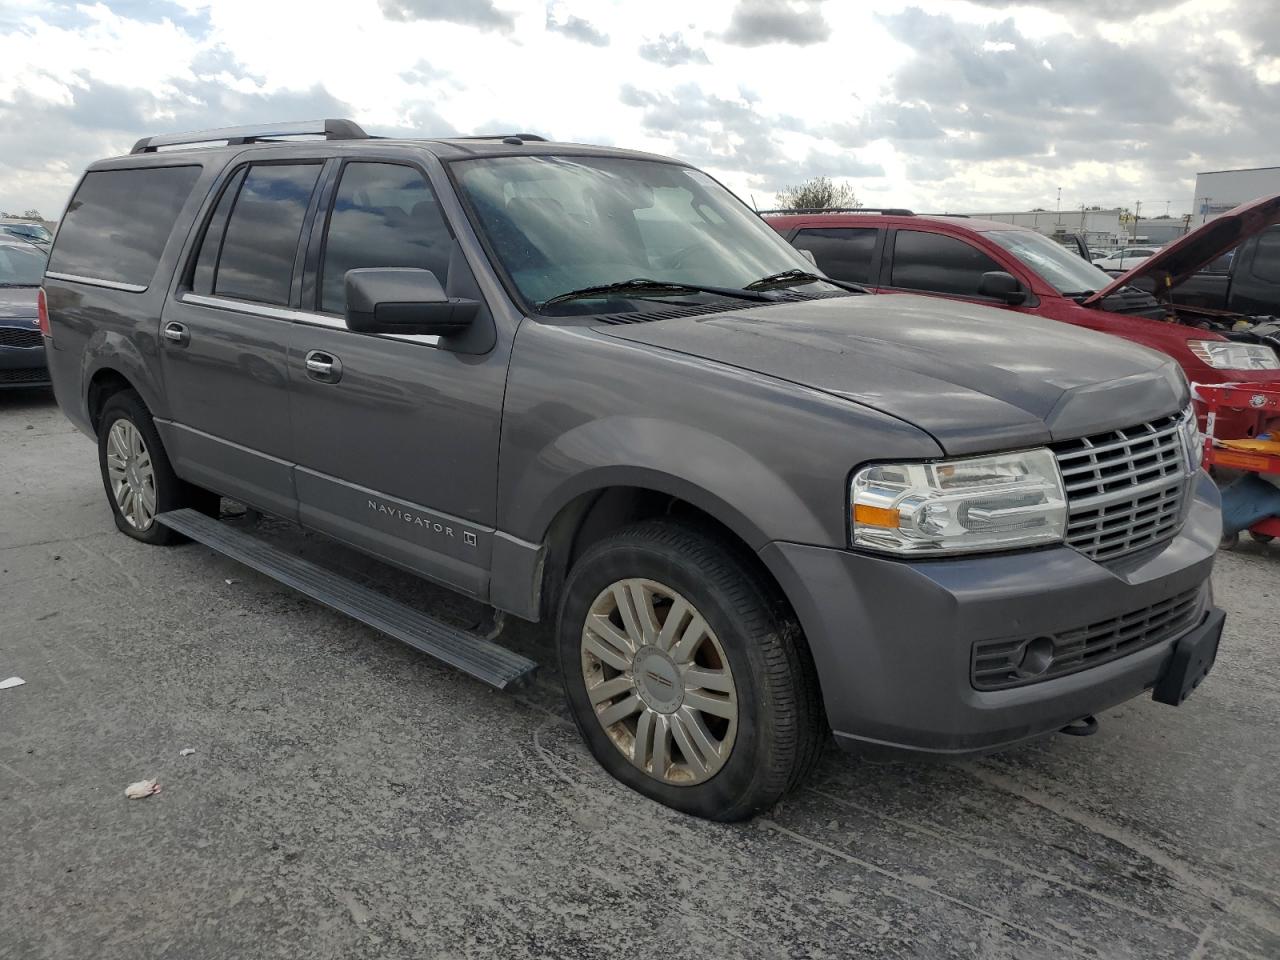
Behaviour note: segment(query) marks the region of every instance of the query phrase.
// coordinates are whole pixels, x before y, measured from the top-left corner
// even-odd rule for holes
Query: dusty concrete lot
[[[872,762],[829,751],[812,784],[765,818],[737,827],[695,822],[618,787],[589,758],[565,714],[545,630],[520,626],[507,640],[544,664],[537,686],[517,696],[498,694],[195,545],[159,550],[116,534],[106,509],[91,443],[67,424],[46,392],[0,395],[0,677],[22,675],[27,685],[0,691],[0,958],[424,957],[1096,957],[1277,958],[1280,945],[1280,547],[1249,546],[1220,560],[1215,587],[1230,616],[1223,651],[1209,681],[1179,710],[1139,700],[1109,713],[1092,739],[1057,737],[1003,756],[963,763]],[[276,523],[262,533],[465,623],[479,615],[464,602]],[[145,801],[125,800],[126,784],[156,776],[163,792]]]

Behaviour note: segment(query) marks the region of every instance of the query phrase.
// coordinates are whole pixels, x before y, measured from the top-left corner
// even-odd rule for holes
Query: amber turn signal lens
[[[854,507],[854,519],[856,523],[863,525],[887,528],[895,528],[899,527],[900,513],[898,509],[876,507],[857,503]]]

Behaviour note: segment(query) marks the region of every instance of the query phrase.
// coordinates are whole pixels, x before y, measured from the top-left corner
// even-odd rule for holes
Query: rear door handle
[[[305,366],[308,378],[325,383],[336,383],[342,378],[342,367],[341,362],[337,357],[323,351],[311,350],[305,356]]]
[[[190,336],[188,328],[182,323],[172,321],[165,324],[163,328],[163,334],[164,338],[180,346],[186,346],[190,340]]]

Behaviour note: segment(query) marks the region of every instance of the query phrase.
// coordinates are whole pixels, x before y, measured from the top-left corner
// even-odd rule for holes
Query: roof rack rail
[[[547,138],[536,134],[526,133],[510,133],[506,134],[490,134],[474,135],[440,138],[442,139],[465,140],[497,140],[518,139],[523,141],[540,142],[548,142]]]
[[[908,216],[914,216],[913,211],[905,208],[835,207],[825,208],[771,209],[756,211],[761,215],[803,215],[826,214],[855,213],[869,213],[885,215]]]
[[[321,120],[285,122],[270,124],[218,128],[191,132],[159,135],[140,139],[131,150],[131,154],[155,152],[161,147],[202,144],[223,141],[230,145],[240,145],[281,137],[306,136],[322,136],[328,140],[344,140],[369,139],[369,135],[357,124],[348,119],[325,119]]]

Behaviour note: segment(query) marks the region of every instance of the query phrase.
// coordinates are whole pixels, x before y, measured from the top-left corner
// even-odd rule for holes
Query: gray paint
[[[870,460],[919,459],[1034,445],[1172,414],[1188,401],[1176,366],[1159,354],[1048,321],[931,297],[843,298],[738,309],[715,315],[624,326],[527,319],[507,294],[453,192],[441,161],[481,153],[633,154],[547,144],[350,141],[197,150],[207,168],[175,228],[155,282],[140,295],[51,278],[47,283],[54,329],[53,372],[60,404],[83,427],[89,379],[100,369],[116,370],[134,382],[162,425],[180,475],[302,523],[384,559],[523,617],[539,616],[547,533],[558,514],[594,493],[615,486],[643,487],[686,500],[716,518],[760,554],[798,612],[821,673],[831,725],[842,735],[927,749],[968,750],[1029,736],[1138,692],[1152,675],[1159,650],[1072,677],[993,694],[977,694],[967,685],[970,641],[1029,628],[1059,629],[1133,610],[1207,578],[1219,519],[1205,483],[1179,537],[1125,566],[1102,567],[1065,548],[913,564],[847,550],[848,477],[855,467]],[[183,301],[180,272],[215,184],[244,159],[399,159],[417,165],[432,182],[457,241],[449,293],[482,301],[481,317],[467,335],[433,344],[351,333],[331,317],[306,311],[297,281],[291,307],[278,313]],[[307,377],[302,358],[317,348],[342,359],[342,380],[322,384]],[[190,328],[185,347],[160,339],[161,311]],[[104,161],[98,168],[190,160],[191,152]],[[458,545],[457,530],[475,535],[476,545]]]

